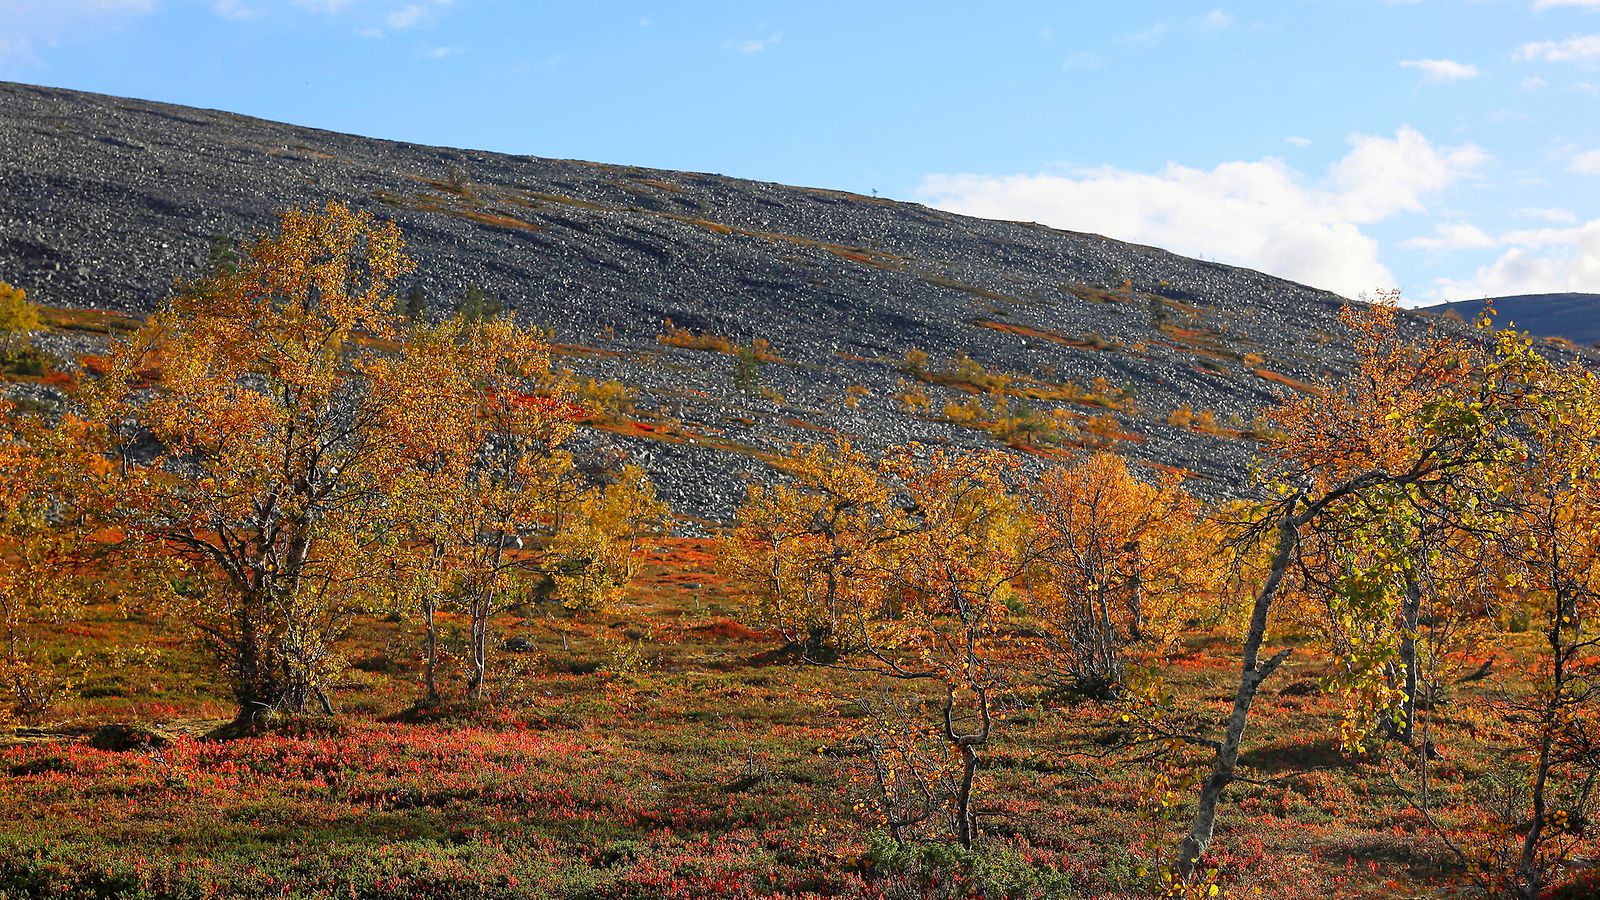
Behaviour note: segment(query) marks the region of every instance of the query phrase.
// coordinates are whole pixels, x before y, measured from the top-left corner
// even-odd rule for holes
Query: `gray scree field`
[[[271,227],[280,210],[341,200],[400,223],[432,316],[442,316],[473,285],[527,321],[550,327],[564,350],[559,362],[582,377],[616,378],[638,386],[639,427],[587,431],[580,443],[600,459],[639,461],[653,472],[665,497],[686,515],[726,520],[749,478],[772,478],[771,456],[840,431],[873,448],[911,440],[972,446],[995,445],[993,435],[942,420],[943,401],[965,396],[957,384],[926,384],[932,411],[910,412],[900,400],[908,349],[925,351],[933,369],[948,369],[960,353],[1042,390],[1101,379],[1132,402],[1116,413],[1123,435],[1112,448],[1142,462],[1188,470],[1202,494],[1242,491],[1257,446],[1243,432],[1274,395],[1348,366],[1348,338],[1336,318],[1343,298],[1277,278],[1092,235],[968,217],[887,199],[699,174],[411,145],[320,131],[224,113],[0,82],[0,276],[46,304],[147,313],[179,282],[203,274],[218,236],[244,240]],[[760,365],[761,392],[734,383],[734,356],[660,344],[665,319],[694,332],[768,341],[777,360]],[[1181,405],[1214,413],[1221,435],[1167,424]],[[1083,420],[1103,412],[1091,404],[1036,401],[1035,412],[1060,408]]]

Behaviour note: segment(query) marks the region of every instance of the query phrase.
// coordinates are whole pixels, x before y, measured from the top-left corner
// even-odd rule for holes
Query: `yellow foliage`
[[[1093,417],[1088,421],[1084,429],[1098,445],[1104,445],[1119,439],[1123,436],[1121,425],[1114,413],[1107,412]]]
[[[1190,610],[1185,605],[1191,598],[1209,594],[1219,575],[1213,546],[1204,537],[1200,506],[1174,479],[1152,485],[1134,478],[1121,456],[1099,452],[1073,467],[1048,470],[1031,488],[1028,501],[1037,569],[1032,594],[1047,652],[1046,664],[1077,679],[1101,687],[1116,683],[1122,677],[1124,647],[1147,637],[1159,646],[1173,636]]]
[[[830,642],[858,631],[849,625],[871,599],[878,585],[879,553],[889,492],[873,461],[842,438],[829,445],[819,445],[794,451],[781,468],[794,479],[790,484],[752,485],[738,511],[722,557],[722,566],[746,588],[754,621],[779,630],[790,642],[818,653]]]
[[[707,333],[695,333],[681,326],[676,326],[670,318],[663,322],[664,331],[657,336],[657,341],[664,345],[696,350],[703,350],[732,355],[736,352],[736,344],[731,340],[723,336]]]
[[[24,291],[4,282],[0,282],[0,355],[8,355],[26,344],[32,333],[43,328],[36,306],[27,300]]]
[[[929,360],[928,354],[924,351],[916,348],[912,348],[905,351],[903,359],[903,367],[908,373],[918,377],[926,373]]]
[[[393,338],[396,320],[390,284],[412,268],[397,227],[333,202],[321,211],[292,211],[282,216],[279,230],[251,244],[239,267],[186,287],[131,340],[118,348],[101,380],[87,389],[84,404],[99,425],[105,451],[127,460],[126,445],[149,434],[165,453],[133,471],[113,510],[132,538],[166,544],[193,568],[197,586],[183,595],[185,621],[193,624],[233,678],[242,713],[304,706],[341,668],[332,646],[373,596],[376,568],[366,561],[385,540],[381,501],[373,487],[390,475],[385,448],[398,437],[380,428],[375,397],[362,388],[362,371],[376,356],[357,337]],[[159,367],[160,388],[145,402],[134,392],[141,371],[153,362]]]
[[[619,380],[607,379],[598,380],[592,377],[580,382],[574,382],[574,391],[577,400],[597,421],[614,423],[623,421],[634,412],[638,391]]]
[[[902,407],[906,412],[927,414],[930,406],[930,399],[924,387],[920,384],[902,379],[899,384],[900,391],[897,397]]]
[[[0,689],[10,696],[10,709],[0,708],[0,719],[11,713],[24,720],[39,717],[73,685],[73,671],[54,662],[44,647],[64,623],[77,618],[94,581],[86,567],[99,547],[90,540],[85,511],[92,505],[83,495],[83,486],[98,470],[83,445],[68,438],[66,429],[52,429],[37,419],[17,415],[9,403],[0,398]]]
[[[557,533],[552,545],[555,557],[560,561],[552,571],[557,599],[570,609],[607,609],[634,578],[639,551],[646,542],[664,532],[672,516],[666,505],[657,499],[654,484],[640,467],[629,465],[622,470],[617,479],[599,491],[589,491],[582,497],[570,518],[570,525]]]

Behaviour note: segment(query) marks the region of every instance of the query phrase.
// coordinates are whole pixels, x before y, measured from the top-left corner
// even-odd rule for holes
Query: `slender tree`
[[[600,608],[613,599],[633,577],[635,557],[645,542],[664,529],[668,513],[642,469],[627,468],[609,485],[591,484],[576,467],[566,443],[588,411],[575,402],[565,377],[551,371],[547,338],[540,331],[519,326],[509,315],[478,323],[460,316],[437,326],[416,328],[398,359],[375,369],[376,394],[398,399],[383,406],[396,412],[386,430],[395,437],[401,476],[391,483],[408,553],[407,580],[424,620],[425,704],[438,702],[436,612],[448,602],[469,618],[468,697],[487,698],[494,619],[511,606],[548,593],[570,608]],[[427,417],[418,419],[401,397],[421,403]]]
[[[1246,614],[1239,680],[1222,736],[1208,739],[1214,755],[1201,784],[1191,827],[1177,848],[1173,867],[1182,879],[1191,877],[1211,839],[1223,794],[1234,781],[1250,713],[1262,683],[1281,667],[1293,650],[1287,647],[1264,654],[1280,595],[1304,595],[1305,575],[1337,542],[1349,516],[1360,517],[1375,503],[1421,503],[1420,497],[1444,494],[1503,456],[1509,423],[1496,397],[1504,371],[1474,344],[1435,333],[1411,340],[1398,330],[1393,302],[1346,311],[1341,315],[1356,337],[1357,366],[1350,376],[1317,394],[1286,399],[1269,415],[1278,430],[1271,447],[1275,464],[1265,484],[1270,495],[1237,525],[1233,546],[1262,560]]]
[[[1092,695],[1115,693],[1124,675],[1124,647],[1149,637],[1169,638],[1195,597],[1213,587],[1215,567],[1197,539],[1201,523],[1199,504],[1173,479],[1154,485],[1136,480],[1121,457],[1102,452],[1070,467],[1051,469],[1030,486],[1027,497],[1034,562],[1027,584],[1044,652],[1041,661],[1052,678],[1058,674]]]
[[[858,698],[870,721],[862,736],[881,814],[897,839],[909,828],[937,820],[960,845],[971,847],[980,830],[975,802],[982,749],[990,742],[1013,685],[1012,672],[998,657],[1010,638],[1008,619],[1026,563],[1022,516],[1015,494],[1019,463],[1003,452],[929,451],[915,444],[897,448],[876,463],[841,441],[795,454],[789,465],[798,476],[793,487],[751,488],[726,552],[740,559],[731,566],[752,595],[760,621],[775,625],[813,661],[880,676],[888,686],[879,697]]]
[[[1517,751],[1521,785],[1493,801],[1499,829],[1477,861],[1490,889],[1524,900],[1537,900],[1567,873],[1575,853],[1593,841],[1600,802],[1595,786],[1600,777],[1600,377],[1578,363],[1560,367],[1533,353],[1526,336],[1499,335],[1500,355],[1517,363],[1522,390],[1515,451],[1497,475],[1496,507],[1503,516],[1493,544],[1504,586],[1504,601],[1516,615],[1530,621],[1540,637],[1532,694],[1505,698],[1498,706]]]
[[[840,437],[831,444],[796,449],[781,466],[791,480],[773,484],[753,483],[735,516],[735,525],[720,557],[724,568],[748,590],[755,622],[776,629],[809,660],[825,661],[856,635],[848,625],[863,607],[872,605],[883,588],[880,576],[891,568],[880,559],[894,535],[889,526],[891,491],[873,459]]]
[[[42,327],[36,306],[27,300],[25,291],[0,281],[0,359],[5,359],[27,346],[30,336]]]

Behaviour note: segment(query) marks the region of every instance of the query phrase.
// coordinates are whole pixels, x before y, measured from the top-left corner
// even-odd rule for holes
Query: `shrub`
[[[943,843],[897,844],[885,835],[876,834],[870,837],[863,863],[872,873],[870,880],[877,883],[885,897],[952,898],[980,897],[995,898],[1060,898],[1075,896],[1071,877],[1065,872],[1032,864],[1019,852],[1003,845],[990,845],[974,851]]]
[[[42,328],[36,305],[28,301],[24,291],[0,281],[0,359],[8,359],[27,346],[32,333]]]
[[[594,419],[603,422],[618,422],[635,412],[637,393],[632,387],[618,380],[589,378],[584,381],[575,383],[575,394],[578,401]]]
[[[1091,436],[1101,442],[1108,443],[1120,438],[1123,433],[1120,423],[1113,413],[1108,412],[1092,417],[1088,422],[1085,429]]]
[[[663,333],[658,334],[657,341],[663,345],[696,350],[703,350],[731,355],[735,353],[735,343],[728,338],[711,333],[696,333],[677,325],[670,318],[663,321]]]
[[[730,378],[735,387],[746,393],[753,393],[761,383],[760,360],[755,349],[747,346],[741,346],[736,349],[734,363],[730,374]]]
[[[929,358],[926,352],[916,348],[912,348],[905,351],[903,359],[903,367],[907,373],[919,378],[926,373]]]
[[[931,402],[925,389],[921,384],[901,380],[899,384],[900,389],[897,398],[903,410],[912,413],[925,413],[929,411]]]

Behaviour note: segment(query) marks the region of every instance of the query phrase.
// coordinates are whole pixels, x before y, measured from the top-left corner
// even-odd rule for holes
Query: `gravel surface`
[[[1117,447],[1136,459],[1190,470],[1203,494],[1236,494],[1246,482],[1255,444],[1168,426],[1166,417],[1181,404],[1215,412],[1217,422],[1249,423],[1280,388],[1257,369],[1306,382],[1348,366],[1348,342],[1335,317],[1342,298],[1288,281],[1092,235],[967,217],[877,198],[722,177],[394,143],[155,103],[0,82],[0,276],[46,304],[144,312],[154,309],[181,280],[202,275],[215,237],[247,238],[272,226],[276,211],[338,199],[394,219],[404,228],[432,314],[443,315],[470,283],[499,298],[526,320],[554,328],[558,342],[590,348],[562,358],[581,375],[620,378],[641,386],[640,408],[652,418],[681,420],[688,443],[601,432],[584,437],[589,449],[646,463],[681,512],[725,520],[748,479],[772,477],[762,457],[838,429],[875,448],[911,439],[983,446],[987,434],[905,412],[896,398],[904,352],[921,348],[938,366],[964,352],[991,370],[1086,385],[1097,376],[1134,393],[1137,410],[1118,414],[1133,439]],[[736,390],[728,355],[662,346],[656,340],[666,320],[741,341],[764,337],[783,360],[760,367],[767,398]],[[951,391],[930,385],[935,411]],[[854,407],[844,401],[852,385],[866,390]]]

